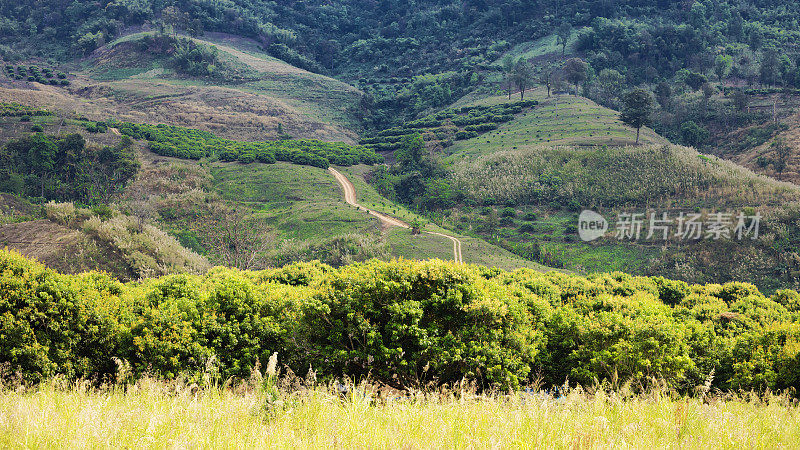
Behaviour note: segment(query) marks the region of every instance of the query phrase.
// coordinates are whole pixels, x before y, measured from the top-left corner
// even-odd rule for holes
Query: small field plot
[[[377,226],[377,220],[349,206],[343,201],[341,191],[335,179],[324,169],[279,162],[275,164],[259,164],[217,163],[212,166],[213,186],[225,200],[238,201],[260,211],[279,232],[281,237],[304,240],[329,237],[372,229]]]
[[[635,144],[636,130],[622,123],[618,112],[601,106],[586,98],[565,94],[547,96],[545,87],[538,87],[527,92],[526,99],[538,100],[539,104],[527,112],[518,116],[513,120],[501,126],[496,130],[465,141],[458,142],[446,150],[447,154],[460,156],[486,154],[502,150],[512,150],[541,145],[562,146],[622,146]],[[641,128],[640,144],[668,143],[668,141],[648,128]],[[470,103],[474,105],[494,105],[509,101],[506,96],[494,96]]]

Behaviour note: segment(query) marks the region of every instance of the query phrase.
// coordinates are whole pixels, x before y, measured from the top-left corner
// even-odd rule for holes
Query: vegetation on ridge
[[[271,163],[278,161],[288,161],[298,164],[326,168],[331,164],[346,166],[362,163],[370,165],[381,162],[382,158],[369,149],[358,146],[353,146],[342,143],[329,143],[317,140],[304,140],[284,139],[266,142],[243,142],[217,138],[213,133],[175,126],[123,123],[118,125],[120,132],[135,139],[147,139],[150,150],[159,155],[190,159],[199,159],[205,157],[216,157],[223,161],[238,161],[245,164],[254,162]]]

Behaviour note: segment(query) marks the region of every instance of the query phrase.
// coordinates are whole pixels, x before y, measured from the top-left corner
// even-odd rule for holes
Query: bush
[[[178,274],[123,285],[104,274],[60,275],[5,249],[0,251],[0,358],[31,383],[56,375],[101,380],[114,372],[113,356],[130,362],[134,373],[168,377],[183,375],[196,382],[246,378],[257,361],[264,361],[274,350],[288,356],[285,363],[296,373],[314,367],[322,380],[369,377],[396,388],[470,380],[485,388],[515,389],[540,377],[545,384],[629,383],[633,390],[641,390],[656,380],[682,393],[690,393],[715,370],[711,388],[753,390],[797,388],[800,381],[800,326],[786,308],[745,284],[694,286],[661,278],[635,277],[619,273],[583,276],[521,269],[513,272],[435,261],[372,261],[335,268],[319,263],[303,263],[255,273],[215,267],[205,275]],[[791,305],[800,296],[792,291],[781,291],[772,298]],[[98,220],[89,219],[90,227],[99,228]]]
[[[458,140],[465,140],[473,138],[478,136],[479,134],[478,132],[474,131],[458,131],[455,135],[455,139]]]
[[[50,200],[44,207],[45,216],[51,221],[67,227],[70,227],[74,225],[77,218],[77,209],[73,203],[57,203]]]
[[[550,306],[527,295],[523,290],[506,288],[451,265],[433,261],[406,264],[372,262],[357,266],[347,266],[327,279],[313,302],[307,305],[300,329],[306,340],[300,345],[314,349],[312,356],[326,373],[346,373],[358,377],[368,375],[391,385],[418,385],[425,378],[435,378],[442,383],[454,383],[465,377],[483,379],[488,385],[514,389],[530,374],[530,365],[544,345],[542,325]],[[353,336],[358,336],[357,344],[353,346]],[[324,327],[327,333],[317,333]]]
[[[35,124],[31,126],[31,131],[34,132],[42,132],[44,131],[43,127],[39,124]]]
[[[151,225],[142,223],[134,217],[120,214],[107,220],[94,216],[83,222],[82,229],[88,234],[117,250],[119,255],[135,274],[137,278],[147,278],[161,276],[172,273],[183,273],[200,274],[208,270],[209,264],[205,258],[182,247],[176,239]]]
[[[71,379],[82,377],[96,377],[110,373],[114,365],[109,355],[117,355],[117,343],[122,334],[113,316],[98,307],[98,303],[118,293],[121,285],[104,275],[96,274],[73,277],[59,275],[12,252],[0,249],[0,328],[4,338],[0,340],[0,361],[9,363],[14,371],[18,371],[26,382],[36,383],[58,374]]]
[[[107,130],[108,126],[103,122],[90,122],[86,124],[85,125],[85,129],[90,132],[93,133],[105,133]]]

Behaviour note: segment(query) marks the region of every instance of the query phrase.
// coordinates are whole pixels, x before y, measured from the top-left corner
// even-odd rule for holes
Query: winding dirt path
[[[368,213],[376,217],[387,226],[397,226],[403,228],[410,229],[411,227],[407,224],[399,220],[375,211],[370,210],[358,204],[356,200],[356,195],[354,186],[348,178],[333,168],[327,169],[332,173],[343,189],[345,202],[353,206],[363,209]]]
[[[371,215],[376,217],[386,226],[396,226],[407,229],[411,228],[408,224],[392,217],[366,208],[357,203],[357,199],[354,186],[350,180],[344,175],[333,168],[327,169],[332,173],[341,186],[344,194],[344,199],[346,203],[364,210]],[[446,238],[453,242],[453,249],[454,259],[456,263],[463,264],[463,259],[461,250],[462,244],[460,240],[452,236],[436,232],[426,231],[422,232]]]

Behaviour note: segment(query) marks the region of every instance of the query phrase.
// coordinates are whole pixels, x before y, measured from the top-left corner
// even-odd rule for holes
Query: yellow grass
[[[543,394],[526,394],[483,396],[457,392],[403,396],[380,400],[368,387],[360,386],[344,397],[334,393],[333,389],[319,387],[293,394],[284,394],[274,408],[265,408],[266,398],[255,389],[234,390],[213,388],[202,390],[177,383],[166,384],[145,379],[128,388],[94,391],[82,386],[63,388],[54,382],[22,394],[8,388],[0,393],[0,445],[4,448],[76,447],[85,448],[516,448],[800,448],[800,417],[797,405],[781,395],[762,400],[738,398],[704,400],[673,398],[660,391],[645,395],[627,397],[601,390],[592,394],[576,389],[558,400]]]

